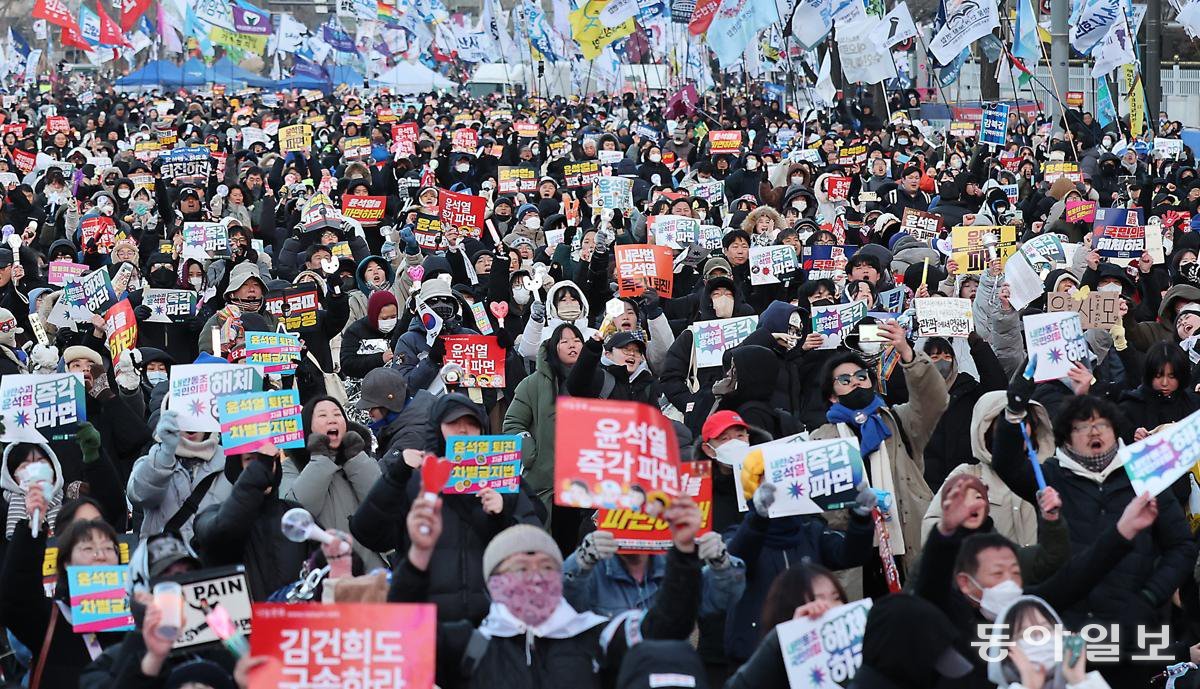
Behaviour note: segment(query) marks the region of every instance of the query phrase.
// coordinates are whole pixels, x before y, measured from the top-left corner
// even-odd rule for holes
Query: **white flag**
[[[929,50],[942,65],[950,64],[964,49],[999,26],[999,17],[995,0],[960,0],[958,4],[949,10],[944,26],[930,41]]]
[[[610,0],[601,11],[599,15],[600,22],[606,27],[613,27],[618,25],[629,19],[637,16],[639,5],[638,0]]]
[[[811,50],[821,43],[832,29],[833,23],[833,10],[831,0],[798,0],[791,22],[792,36],[807,49]]]
[[[1200,37],[1200,0],[1191,0],[1178,14],[1177,21],[1184,26],[1190,38],[1194,39]]]
[[[881,43],[886,37],[882,21],[873,17],[867,18],[839,28],[837,35],[837,42],[843,74],[848,82],[858,82],[866,84],[872,84],[896,77],[896,70],[889,49]]]
[[[902,0],[884,17],[884,21],[887,26],[888,32],[885,43],[889,48],[917,36],[918,32],[906,3]]]
[[[831,51],[826,51],[819,68],[816,88],[817,104],[826,107],[833,107],[836,103],[836,96],[837,90],[831,78]]]
[[[1134,39],[1131,35],[1128,21],[1122,14],[1111,26],[1103,41],[1093,52],[1095,61],[1092,72],[1092,78],[1101,78],[1121,66],[1136,63],[1136,57],[1133,46]]]

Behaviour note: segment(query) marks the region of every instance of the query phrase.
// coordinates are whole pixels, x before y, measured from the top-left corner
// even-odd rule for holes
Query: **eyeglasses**
[[[6,333],[10,332],[18,327],[18,323],[15,319],[0,322],[0,333]]]
[[[841,374],[834,377],[834,382],[843,385],[850,385],[852,381],[858,381],[860,382],[869,380],[869,372],[865,369],[860,368],[852,374]]]
[[[1113,431],[1113,425],[1108,420],[1101,420],[1091,423],[1073,424],[1071,429],[1073,434],[1088,434],[1092,432]]]

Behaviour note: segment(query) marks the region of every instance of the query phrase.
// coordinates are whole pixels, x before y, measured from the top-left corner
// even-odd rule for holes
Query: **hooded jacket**
[[[775,300],[759,316],[757,327],[739,346],[756,346],[765,348],[774,353],[779,362],[777,381],[770,387],[772,394],[770,402],[771,407],[802,413],[810,394],[814,394],[819,401],[819,386],[804,385],[800,370],[807,357],[819,356],[804,352],[799,345],[787,350],[774,338],[773,333],[787,333],[792,315],[800,312],[800,308],[787,302]],[[821,401],[822,417],[825,404]]]
[[[558,315],[556,303],[558,295],[564,290],[573,291],[581,306],[581,314],[570,323],[577,327],[586,341],[594,331],[589,326],[589,309],[588,302],[582,290],[573,281],[565,280],[553,284],[547,292],[545,301],[546,311],[545,323],[538,323],[531,318],[527,321],[518,346],[518,352],[524,357],[531,359],[537,357],[541,343],[547,340],[564,320]]]
[[[566,380],[556,369],[548,357],[548,345],[544,344],[539,347],[535,372],[520,382],[517,386],[503,421],[503,433],[508,434],[528,433],[522,444],[522,478],[550,510],[553,496],[555,452],[556,402],[559,396],[566,393]]]
[[[15,527],[20,520],[27,519],[24,497],[25,492],[20,486],[18,481],[10,470],[10,456],[14,448],[36,446],[46,455],[53,470],[54,476],[50,489],[45,494],[49,513],[45,517],[47,524],[54,524],[59,508],[63,501],[64,478],[62,466],[57,455],[49,445],[41,443],[32,444],[26,443],[8,443],[4,449],[2,457],[3,465],[0,469],[0,484],[8,510],[5,521],[5,538],[11,538]]]
[[[168,452],[161,442],[157,442],[135,463],[128,482],[127,494],[131,504],[142,509],[143,517],[140,534],[143,538],[161,532],[206,477],[223,472],[225,464],[225,453],[219,442],[218,434],[210,433],[207,442],[191,443],[180,435],[180,445],[173,454]],[[193,536],[193,522],[197,513],[228,498],[234,486],[222,475],[218,475],[211,483],[193,515],[178,529],[185,542],[190,542]],[[199,456],[198,450],[211,446],[206,456]]]
[[[347,291],[349,306],[349,322],[353,323],[367,315],[367,306],[370,294],[375,290],[364,279],[365,270],[370,262],[375,262],[383,267],[386,275],[385,283],[382,289],[391,289],[397,296],[398,304],[403,305],[406,300],[402,298],[396,290],[396,274],[395,269],[391,262],[379,256],[367,256],[357,263],[354,276],[357,289]]]
[[[1160,341],[1174,343],[1180,342],[1175,326],[1177,315],[1184,302],[1200,303],[1200,289],[1188,284],[1177,284],[1169,288],[1163,297],[1158,312],[1158,319],[1153,322],[1136,322],[1132,312],[1127,312],[1123,319],[1129,343],[1142,352],[1147,351],[1153,343]]]
[[[931,435],[925,450],[925,464],[924,475],[929,486],[940,486],[952,468],[962,463],[971,463],[973,446],[973,437],[964,436],[961,429],[972,426],[975,404],[986,392],[1006,389],[1009,378],[1005,374],[1001,364],[989,345],[980,337],[969,337],[970,358],[977,370],[975,377],[961,370],[956,357],[953,378],[947,381],[950,402]]]

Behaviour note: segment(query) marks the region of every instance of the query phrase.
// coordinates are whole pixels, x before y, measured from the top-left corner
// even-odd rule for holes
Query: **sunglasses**
[[[852,374],[842,374],[834,377],[835,382],[842,385],[849,385],[852,381],[856,381],[860,382],[869,380],[869,372],[865,369],[860,368]]]

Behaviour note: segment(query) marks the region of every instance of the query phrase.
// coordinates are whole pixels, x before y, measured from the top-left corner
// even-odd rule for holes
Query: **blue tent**
[[[167,60],[154,60],[137,70],[115,81],[117,86],[157,86],[175,88],[183,82],[183,71],[179,66]]]
[[[346,65],[336,65],[328,68],[331,83],[335,86],[342,84],[361,87],[365,78],[358,70]]]
[[[183,73],[181,86],[201,86],[209,83],[208,68],[200,59],[192,57],[188,59],[184,64],[182,70]]]
[[[300,74],[271,82],[271,88],[283,90],[295,89],[300,90],[313,89],[320,90],[326,93],[332,92],[332,84],[328,81],[318,79],[309,75]]]
[[[243,84],[254,87],[270,87],[275,83],[270,78],[259,75],[242,68],[234,63],[225,56],[209,67],[206,75],[209,81],[226,85]]]

